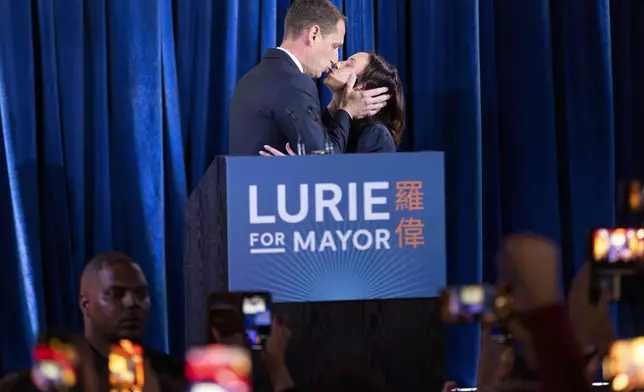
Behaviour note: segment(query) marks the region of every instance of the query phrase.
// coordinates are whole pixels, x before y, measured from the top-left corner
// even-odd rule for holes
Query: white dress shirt
[[[304,72],[303,67],[301,63],[294,54],[287,50],[281,47],[278,47],[276,48],[286,53],[294,62],[298,68],[303,74]]]

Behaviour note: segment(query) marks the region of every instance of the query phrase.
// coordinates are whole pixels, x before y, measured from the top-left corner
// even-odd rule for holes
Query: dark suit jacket
[[[350,127],[351,117],[347,112],[340,110],[326,124],[322,119],[317,86],[313,80],[301,72],[288,54],[278,49],[269,49],[259,64],[242,77],[235,89],[230,105],[229,130],[229,155],[257,155],[264,145],[269,145],[284,151],[284,146],[288,141],[294,150],[297,145],[299,131],[308,151],[324,150],[325,138],[325,128],[334,147],[335,154],[345,152]]]
[[[390,130],[382,122],[371,120],[352,122],[350,133],[348,137],[345,153],[387,153],[396,152],[396,145]],[[326,123],[332,121],[331,115],[326,108],[323,112],[323,121]]]
[[[348,144],[345,153],[389,153],[396,152],[396,145],[389,129],[384,124],[376,122],[376,123],[367,124],[362,126],[361,129],[352,129],[348,139]]]

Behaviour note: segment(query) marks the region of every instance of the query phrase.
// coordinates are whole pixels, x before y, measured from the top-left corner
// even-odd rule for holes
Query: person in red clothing
[[[603,292],[597,304],[591,303],[589,296],[590,270],[587,262],[578,271],[572,283],[568,298],[568,313],[570,321],[578,341],[583,348],[584,358],[586,365],[586,377],[589,384],[596,380],[600,370],[600,360],[608,351],[609,346],[615,337],[614,329],[609,311],[610,292]],[[536,362],[530,342],[530,337],[526,329],[519,322],[515,317],[505,326],[514,336],[512,343],[518,341],[522,348],[519,353],[515,353],[514,344],[502,345],[495,341],[491,335],[490,328],[484,325],[481,332],[481,346],[477,386],[480,391],[497,391],[501,384],[517,385],[517,381],[531,382],[534,375],[531,370],[536,369]],[[528,365],[527,372],[514,370],[517,361]],[[444,391],[452,391],[453,386]]]
[[[582,266],[573,282],[569,299],[570,313],[565,307],[558,289],[558,248],[546,239],[529,233],[508,236],[499,254],[499,287],[506,290],[508,286],[514,291],[516,316],[506,326],[523,348],[517,356],[514,347],[499,344],[492,339],[489,328],[482,329],[478,387],[480,391],[519,390],[537,390],[532,388],[516,388],[517,377],[524,381],[531,381],[536,377],[540,384],[539,390],[552,392],[561,391],[587,391],[598,370],[597,358],[606,351],[614,335],[607,304],[608,297],[605,292],[598,305],[592,305],[588,300],[589,272],[587,266]],[[535,375],[532,371],[518,372],[514,369],[518,358],[528,369],[538,369]],[[442,392],[450,391],[457,386],[452,382],[447,382]],[[592,341],[592,347],[587,346]]]
[[[586,377],[586,364],[581,347],[570,323],[567,310],[565,306],[558,287],[558,248],[550,241],[534,234],[517,234],[508,236],[504,241],[499,258],[499,282],[501,287],[510,287],[514,295],[516,313],[530,335],[531,344],[537,367],[537,376],[541,391],[547,392],[590,391],[590,386]]]

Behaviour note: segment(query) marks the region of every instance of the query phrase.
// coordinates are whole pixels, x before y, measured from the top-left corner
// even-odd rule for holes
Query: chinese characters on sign
[[[413,218],[405,218],[403,217],[396,229],[396,233],[398,236],[399,247],[410,246],[414,248],[424,244],[424,235],[423,231],[424,225],[422,220]]]
[[[420,211],[424,210],[423,197],[424,196],[422,188],[423,186],[422,181],[400,181],[395,183],[397,191],[396,198],[396,211],[405,210],[410,211]]]
[[[397,193],[396,194],[396,211],[404,211],[411,214],[400,217],[400,222],[395,230],[398,237],[398,244],[400,248],[405,247],[411,247],[415,248],[424,245],[424,224],[422,220],[413,216],[413,212],[424,211],[424,200],[423,185],[422,181],[398,181],[396,184]]]

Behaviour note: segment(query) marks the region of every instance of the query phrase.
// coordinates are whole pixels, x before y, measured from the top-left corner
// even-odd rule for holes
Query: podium
[[[359,365],[372,370],[392,390],[440,390],[444,367],[443,342],[438,295],[446,280],[444,161],[441,151],[391,154],[354,154],[277,158],[255,157],[217,157],[189,199],[185,214],[184,274],[186,293],[186,342],[188,346],[202,344],[207,335],[206,296],[213,291],[270,291],[273,295],[273,311],[283,315],[293,334],[286,360],[298,385],[314,381],[327,372],[345,364]]]

